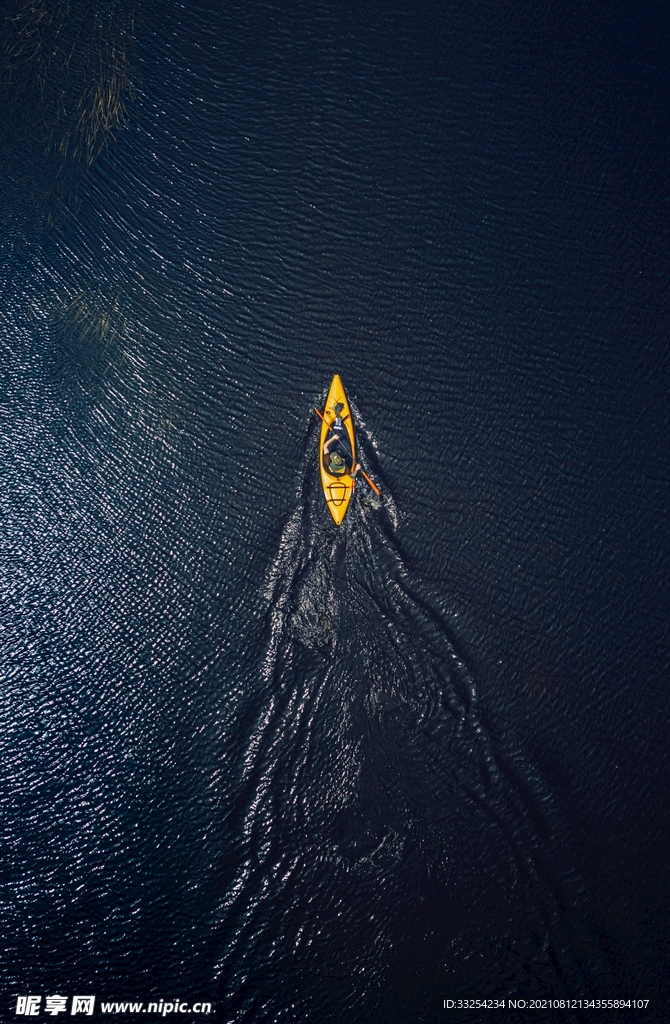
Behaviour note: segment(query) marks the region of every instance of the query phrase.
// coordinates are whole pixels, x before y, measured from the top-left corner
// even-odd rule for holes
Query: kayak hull
[[[321,426],[319,450],[319,462],[322,485],[327,506],[335,523],[339,526],[342,522],[348,509],[355,483],[349,472],[336,476],[325,469],[323,457],[323,447],[328,437],[330,424],[336,419],[335,407],[339,402],[344,407],[339,411],[343,421],[352,455],[354,460],[356,456],[355,437],[351,412],[340,377],[337,373],[333,378],[327,397]]]

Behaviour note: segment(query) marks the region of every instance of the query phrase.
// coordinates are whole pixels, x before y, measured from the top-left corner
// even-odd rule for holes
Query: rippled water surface
[[[670,937],[667,702],[668,310],[668,16],[661,4],[525,4],[163,4],[8,7],[2,37],[4,108],[0,254],[2,707],[2,1019],[14,1019],[17,995],[94,992],[99,1000],[210,1000],[222,1023],[527,1021],[522,1011],[444,1013],[443,998],[649,998],[644,1015],[627,1008],[597,1020],[667,1020]],[[317,415],[333,373],[340,372],[353,408],[362,463],[383,491],[379,509],[361,484],[341,529],[331,523],[319,484]],[[596,1019],[578,1008],[536,1012],[536,1021]]]

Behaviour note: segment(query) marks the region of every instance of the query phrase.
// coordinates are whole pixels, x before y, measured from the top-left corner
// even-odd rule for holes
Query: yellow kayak
[[[327,398],[322,418],[319,449],[319,457],[321,480],[327,505],[336,524],[341,524],[349,506],[355,483],[350,473],[355,469],[356,449],[352,415],[340,377],[336,374],[333,378]]]

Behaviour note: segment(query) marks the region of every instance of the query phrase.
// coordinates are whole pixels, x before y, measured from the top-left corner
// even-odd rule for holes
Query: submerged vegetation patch
[[[166,378],[165,367],[154,342],[147,338],[146,331],[137,321],[122,290],[108,294],[96,283],[74,293],[63,292],[54,296],[48,315],[50,339],[48,361],[56,390],[74,418],[88,420],[91,412],[97,410],[96,417],[112,424],[117,432],[140,429],[155,438],[166,438],[182,432],[194,415],[176,381]]]
[[[9,222],[23,210],[30,209],[42,222],[51,223],[59,204],[70,202],[85,171],[122,128],[136,87],[130,65],[134,32],[134,10],[127,3],[48,0],[6,0],[0,9],[0,82],[3,116],[0,126],[0,150],[7,180],[0,215],[2,222]]]
[[[122,366],[127,358],[127,344],[131,338],[120,295],[107,299],[98,288],[87,291],[81,291],[74,296],[62,295],[51,317],[54,333],[55,349],[61,356],[55,364],[62,379],[77,379],[85,392],[94,392],[113,368]]]

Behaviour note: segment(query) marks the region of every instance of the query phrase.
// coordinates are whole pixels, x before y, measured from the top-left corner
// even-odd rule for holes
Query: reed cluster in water
[[[134,12],[127,1],[104,3],[84,0],[7,0],[0,15],[0,86],[3,102],[3,123],[0,127],[0,154],[9,173],[11,198],[17,207],[36,203],[42,210],[41,219],[49,222],[57,205],[70,196],[81,176],[124,124],[135,89],[130,58],[134,33]],[[4,209],[2,219],[11,218],[12,210]]]

